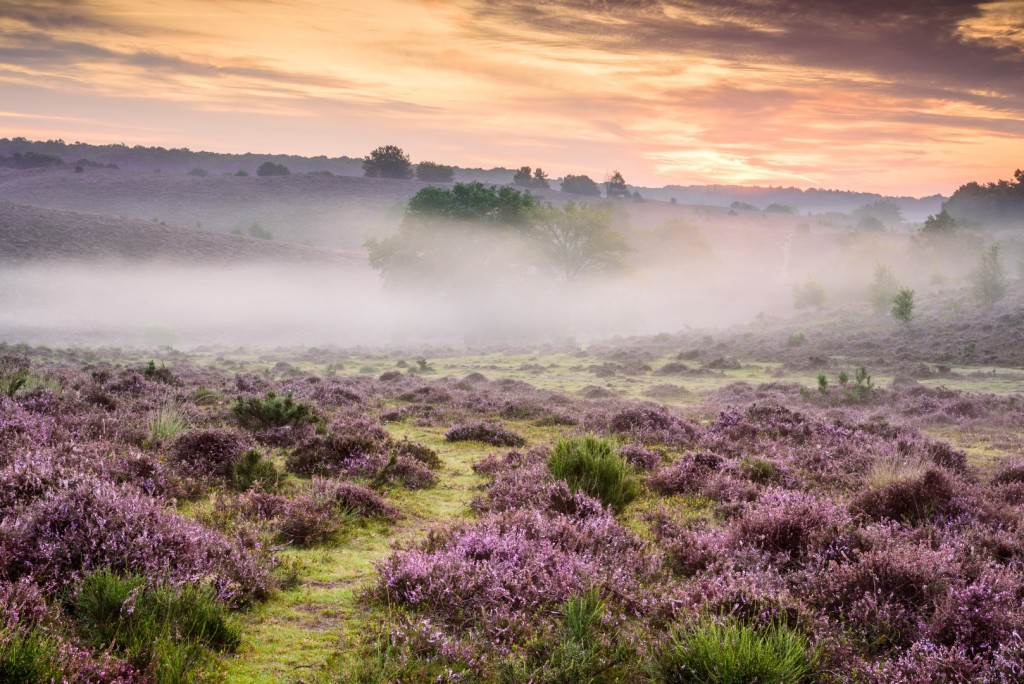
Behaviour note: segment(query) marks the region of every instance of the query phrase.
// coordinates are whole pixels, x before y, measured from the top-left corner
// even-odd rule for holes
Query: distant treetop
[[[589,176],[583,175],[566,175],[561,184],[561,191],[566,193],[589,196],[600,196],[600,188]]]
[[[286,165],[280,164],[268,161],[261,164],[257,169],[257,176],[265,177],[266,176],[287,176],[292,174]]]
[[[399,179],[408,179],[413,177],[413,171],[410,157],[400,148],[394,145],[387,145],[377,148],[364,158],[362,166],[365,177]]]

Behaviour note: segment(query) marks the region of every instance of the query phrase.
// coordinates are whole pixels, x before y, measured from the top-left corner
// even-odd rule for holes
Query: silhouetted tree
[[[536,229],[536,238],[540,243],[553,269],[565,280],[573,280],[587,273],[610,270],[623,266],[625,254],[632,251],[622,234],[612,228],[612,212],[609,206],[583,204],[579,205],[570,202],[561,208],[547,205],[534,211],[533,222]]]
[[[454,177],[454,167],[427,161],[417,164],[415,174],[417,180],[428,182],[436,182],[449,183],[453,181]]]
[[[956,232],[957,228],[957,223],[953,217],[944,209],[939,214],[928,216],[920,232],[921,236],[935,236],[950,235]]]
[[[532,169],[528,166],[523,166],[518,169],[514,175],[513,180],[513,184],[524,187],[529,187],[532,179]]]
[[[566,175],[562,181],[560,190],[566,193],[590,196],[600,196],[600,188],[589,176],[583,175],[578,176],[572,175]]]
[[[408,155],[400,148],[394,145],[387,145],[377,148],[364,158],[362,165],[365,177],[400,179],[410,179],[413,175],[412,165]]]
[[[533,174],[533,178],[531,182],[531,187],[549,189],[548,175],[540,168],[536,168]]]
[[[620,172],[615,170],[606,184],[606,195],[608,198],[621,197],[630,197],[631,194],[623,177]]]
[[[279,164],[268,161],[260,165],[257,170],[257,176],[286,176],[290,175],[290,170],[283,164]]]

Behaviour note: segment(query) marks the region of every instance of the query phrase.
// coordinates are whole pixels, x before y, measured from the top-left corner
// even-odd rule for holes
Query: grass
[[[158,443],[168,440],[187,429],[188,424],[182,411],[174,402],[169,401],[157,409],[149,424],[151,442]]]
[[[110,649],[150,675],[156,684],[198,681],[213,651],[233,652],[240,644],[240,628],[210,588],[190,585],[179,587],[145,585],[145,578],[138,576],[121,577],[107,570],[100,570],[87,577],[69,601],[69,609],[77,624],[82,638],[95,648]]]
[[[616,454],[614,441],[589,436],[560,439],[555,445],[547,464],[553,476],[566,482],[572,491],[582,491],[610,507],[616,512],[620,512],[640,495],[640,487],[631,466],[622,458]]]
[[[720,621],[710,617],[705,617],[677,631],[660,655],[657,666],[661,680],[671,684],[797,684],[810,680],[817,657],[810,649],[805,636],[779,623],[760,628],[745,624],[733,618]]]
[[[55,641],[45,635],[37,628],[26,631],[18,632],[0,632],[0,681],[9,684],[35,684],[39,682],[62,681],[63,670],[60,664],[58,647]]]

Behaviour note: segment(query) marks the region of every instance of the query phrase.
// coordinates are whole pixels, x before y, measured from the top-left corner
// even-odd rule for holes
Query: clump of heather
[[[774,490],[763,495],[746,509],[731,525],[735,545],[756,547],[784,563],[795,563],[814,556],[816,560],[843,557],[849,553],[853,528],[852,519],[842,506],[821,497],[794,491]]]
[[[606,432],[625,437],[645,445],[655,445],[660,444],[677,447],[690,447],[696,444],[701,434],[698,427],[674,415],[666,407],[655,405],[642,405],[619,410],[609,415],[595,414],[588,415],[585,423],[587,428],[595,431]]]
[[[649,486],[661,495],[684,494],[692,494],[700,492],[710,479],[723,465],[723,459],[712,452],[697,452],[685,455],[674,462],[655,471],[647,480]]]
[[[378,518],[392,521],[397,520],[400,516],[398,509],[373,490],[363,486],[348,482],[319,478],[315,478],[310,482],[309,493],[314,499],[332,502],[336,507],[347,511],[354,515],[367,518]]]
[[[638,470],[645,471],[653,470],[661,461],[662,455],[658,451],[646,448],[640,445],[634,444],[627,444],[619,449],[619,454],[632,466]]]
[[[71,585],[96,569],[108,567],[120,572],[142,574],[151,578],[161,578],[176,584],[211,582],[221,598],[240,604],[265,597],[274,588],[270,572],[273,560],[264,548],[248,547],[163,508],[155,500],[133,489],[93,479],[65,489],[53,490],[12,516],[5,517],[0,523],[0,554],[3,576],[11,580],[30,577],[48,592],[55,592]]]
[[[515,643],[521,644],[539,629],[554,606],[593,588],[619,613],[639,615],[668,609],[663,600],[662,565],[660,557],[606,513],[576,517],[527,509],[491,515],[476,523],[445,530],[435,530],[420,547],[398,552],[379,565],[379,578],[368,594],[372,599],[412,610],[446,631],[479,633],[479,649],[504,653]]]
[[[876,520],[886,519],[911,524],[926,522],[939,517],[952,517],[964,511],[957,494],[957,484],[952,478],[938,469],[930,469],[918,478],[892,482],[879,487],[869,488],[854,499],[850,507],[853,514]]]
[[[231,476],[235,464],[244,454],[255,446],[251,439],[244,434],[235,430],[218,428],[211,428],[187,432],[179,436],[174,442],[171,448],[171,455],[187,475],[226,478]]]
[[[494,478],[505,472],[528,466],[542,465],[546,463],[551,451],[545,447],[535,447],[525,451],[519,451],[513,450],[500,455],[495,453],[488,454],[485,458],[472,465],[473,470],[482,475]]]
[[[378,454],[388,442],[389,436],[379,423],[369,418],[357,418],[332,424],[329,434],[324,435],[316,434],[296,446],[286,459],[286,466],[291,472],[309,476],[315,475],[326,476],[337,475],[352,467],[353,462]]]
[[[496,446],[513,447],[525,446],[526,440],[500,423],[494,422],[473,422],[454,426],[447,431],[445,435],[446,440],[450,442],[467,441],[478,441]]]

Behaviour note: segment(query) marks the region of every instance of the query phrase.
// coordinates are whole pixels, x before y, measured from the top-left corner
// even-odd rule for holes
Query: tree
[[[566,193],[590,196],[600,196],[600,188],[589,176],[583,175],[578,176],[572,175],[566,175],[561,184],[561,191]]]
[[[428,187],[421,189],[408,201],[404,224],[427,223],[442,221],[467,221],[483,224],[525,227],[529,221],[528,212],[536,206],[537,202],[530,194],[506,187],[486,186],[478,181],[468,183],[455,183],[451,189]]]
[[[257,172],[257,176],[265,177],[266,176],[287,176],[292,174],[286,165],[267,161],[258,167]]]
[[[621,197],[630,197],[631,194],[621,173],[616,169],[606,183],[606,195],[608,198]]]
[[[984,306],[990,307],[1005,296],[1007,291],[1007,278],[999,254],[999,243],[992,245],[982,253],[978,266],[972,274],[973,285],[972,290],[975,299]]]
[[[881,314],[889,307],[900,288],[891,267],[878,262],[875,269],[873,279],[868,289],[868,297],[875,312]]]
[[[530,187],[532,178],[532,169],[528,166],[523,166],[514,174],[513,181],[514,185],[525,187]]]
[[[816,280],[810,278],[803,283],[794,285],[793,290],[794,306],[798,309],[809,307],[819,308],[824,305],[826,298],[826,293],[821,283]]]
[[[364,158],[362,165],[365,177],[399,179],[410,179],[413,175],[412,165],[408,155],[400,148],[394,145],[387,145],[377,148]]]
[[[434,182],[449,183],[454,180],[454,167],[440,164],[428,161],[424,161],[416,165],[415,176],[417,180],[427,182]]]
[[[536,188],[549,189],[548,175],[539,167],[534,170],[531,186]]]
[[[915,301],[914,303],[915,294],[914,290],[907,288],[902,288],[892,299],[891,315],[894,319],[907,325],[912,319],[914,314]]]
[[[951,235],[955,233],[957,229],[957,223],[953,217],[944,209],[939,214],[928,216],[920,232],[921,236],[936,236]]]
[[[585,274],[616,269],[623,265],[625,255],[632,251],[622,234],[612,228],[613,218],[611,208],[607,206],[587,204],[578,205],[570,201],[563,208],[555,207],[549,204],[534,211],[532,220],[536,230],[536,238],[555,272],[566,281],[571,281]]]

